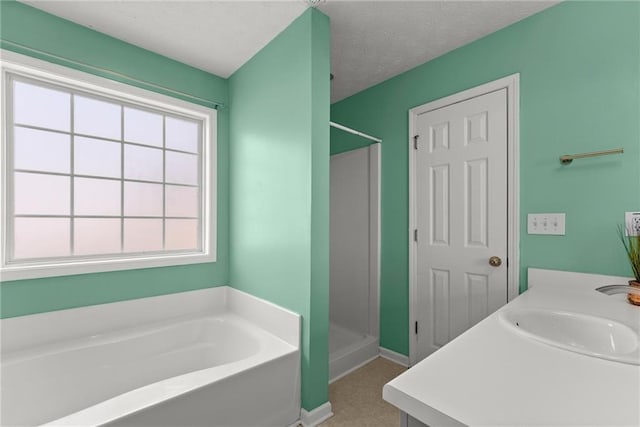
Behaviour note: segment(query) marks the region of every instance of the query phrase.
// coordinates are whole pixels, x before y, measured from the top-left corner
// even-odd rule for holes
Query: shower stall
[[[365,147],[331,156],[331,182],[330,281],[329,376],[331,382],[350,372],[379,355],[379,288],[380,172],[380,144],[376,143]]]

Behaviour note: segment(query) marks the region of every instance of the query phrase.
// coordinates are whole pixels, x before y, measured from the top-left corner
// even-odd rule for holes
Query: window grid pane
[[[162,222],[162,242],[163,248],[167,249],[166,238],[166,185],[166,159],[167,137],[167,120],[166,116],[163,116],[162,121],[162,131],[163,139],[162,137],[163,157],[163,173],[162,196],[162,207],[161,205],[163,221]]]
[[[61,136],[55,140],[60,141],[67,135],[69,147],[54,157],[60,159],[66,157],[69,165],[66,171],[64,165],[53,167],[40,166],[45,159],[36,159],[33,168],[29,162],[23,162],[24,154],[14,167],[24,165],[24,169],[10,171],[14,181],[25,172],[33,172],[42,178],[38,182],[68,182],[68,195],[60,200],[52,200],[50,205],[34,200],[26,200],[35,204],[33,212],[18,207],[25,206],[24,184],[14,184],[13,204],[12,260],[39,258],[73,258],[79,256],[121,255],[152,252],[190,252],[202,250],[201,185],[201,167],[202,121],[191,118],[179,117],[154,108],[144,107],[144,111],[131,107],[125,102],[69,89],[20,77],[13,80],[14,96],[16,83],[22,88],[34,87],[33,93],[51,90],[69,97],[69,108],[64,112],[67,116],[68,128],[63,125],[49,126],[46,121],[35,119],[37,126],[30,130],[28,124],[21,126],[13,120],[14,129],[22,127],[28,130],[22,134],[42,135],[52,131]],[[27,229],[17,224],[29,224],[30,219],[44,221],[68,221],[68,231],[62,247],[70,248],[41,253],[21,249],[30,237],[19,235]],[[96,106],[110,105],[120,109],[120,126],[114,122],[113,109],[109,115],[109,123],[100,123],[100,118],[85,114],[79,117],[75,104],[78,100],[85,111],[89,100]],[[141,132],[145,122],[134,128],[125,126],[127,109],[146,119],[160,120],[161,128],[154,130],[147,140]],[[160,201],[142,192],[139,200],[126,198],[127,181],[141,189],[159,188]],[[166,193],[177,188],[187,189],[189,193],[188,206],[167,205],[172,202],[180,203],[180,199]],[[47,140],[35,140],[22,143],[54,151],[61,146],[44,146]],[[177,182],[167,183],[167,157],[172,158],[171,173]],[[133,129],[139,143],[125,139],[126,129]],[[21,111],[25,109],[24,104],[39,102],[38,98],[26,99],[23,95]],[[76,186],[80,183],[94,185],[96,192],[91,195],[91,188]],[[107,230],[92,230],[99,224],[110,224]],[[168,122],[171,126],[171,145],[167,142]],[[60,203],[69,205],[68,213],[59,207]],[[46,194],[46,185],[35,194]],[[145,206],[147,198],[157,207]],[[82,116],[81,128],[74,122]],[[116,133],[102,129],[118,129],[119,140]],[[112,236],[118,227],[120,236]],[[16,144],[15,133],[10,144]],[[120,198],[119,207],[113,197]],[[181,161],[190,158],[197,159],[189,162]],[[194,142],[194,128],[198,130]],[[168,230],[172,233],[169,241]],[[108,197],[102,201],[101,195]]]

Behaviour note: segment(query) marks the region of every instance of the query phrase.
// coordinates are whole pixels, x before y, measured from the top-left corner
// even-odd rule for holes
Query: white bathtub
[[[2,320],[1,419],[2,426],[44,425],[69,426],[286,426],[296,422],[300,414],[300,381],[299,316],[269,303],[227,287],[210,289]]]

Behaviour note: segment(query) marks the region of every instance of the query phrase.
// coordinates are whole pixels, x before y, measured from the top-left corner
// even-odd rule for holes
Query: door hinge
[[[419,322],[415,321],[414,330],[415,328],[415,334],[418,334],[418,323]]]
[[[413,137],[414,141],[414,149],[417,150],[418,148],[418,143],[419,135],[416,135]]]
[[[417,242],[418,240],[418,229],[414,229],[414,241]]]

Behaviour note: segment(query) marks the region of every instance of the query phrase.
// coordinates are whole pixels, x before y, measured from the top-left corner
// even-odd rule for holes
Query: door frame
[[[519,295],[519,272],[520,268],[519,253],[519,234],[520,230],[519,215],[519,72],[418,106],[409,110],[409,228],[408,232],[409,252],[409,354],[410,367],[416,363],[417,343],[417,335],[415,331],[415,324],[417,317],[417,243],[414,239],[414,232],[417,228],[416,177],[416,151],[414,147],[414,137],[418,115],[502,89],[507,89],[507,273],[507,303]]]

